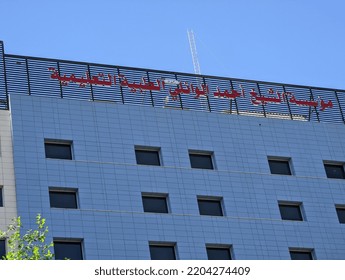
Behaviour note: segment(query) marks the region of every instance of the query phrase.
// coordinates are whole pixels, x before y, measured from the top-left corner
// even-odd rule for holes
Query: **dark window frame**
[[[142,193],[141,198],[142,196],[142,199],[143,209],[145,213],[151,213],[166,214],[170,213],[170,209],[168,201],[168,194],[154,193]],[[157,207],[155,210],[154,206],[152,209],[152,205],[148,205],[146,204],[150,202],[147,200],[151,200],[151,203],[155,201],[164,202],[164,211],[159,211],[159,209]],[[151,210],[150,208],[151,206]]]
[[[44,140],[45,158],[50,159],[68,160],[72,160],[74,159],[73,146],[73,141],[69,140],[46,139]],[[59,156],[56,150],[55,152],[51,150],[50,150],[53,146],[58,147],[68,147],[68,151],[65,155],[65,150],[63,156]]]
[[[52,208],[71,209],[79,209],[78,193],[78,189],[74,188],[64,188],[54,187],[50,187],[49,190],[49,195],[50,207]],[[53,205],[52,207],[52,199],[56,199],[52,197],[51,194],[73,194],[74,196],[74,203],[72,207],[70,206],[63,206]],[[66,202],[66,199],[65,201],[62,202]]]
[[[177,252],[176,243],[174,242],[149,242],[150,259],[153,260],[177,260]],[[171,254],[172,253],[173,258],[156,258],[156,256],[159,256],[163,253],[158,249],[164,249],[162,248],[169,249],[170,252],[166,252],[167,254]]]
[[[339,223],[341,224],[345,224],[345,205],[335,205],[335,207]]]
[[[54,255],[56,260],[70,259],[67,255],[67,257],[65,257],[59,256],[61,248],[58,248],[58,251],[56,246],[57,244],[64,245],[70,244],[74,245],[78,245],[78,246],[80,250],[78,253],[78,256],[80,252],[80,258],[71,259],[72,260],[82,260],[84,259],[84,255],[83,240],[81,239],[77,239],[73,238],[69,239],[65,238],[53,238],[54,251]],[[58,255],[58,258],[55,257]]]
[[[279,201],[278,200],[278,204],[280,215],[282,220],[287,221],[305,221],[305,216],[303,212],[302,203],[303,202]],[[289,218],[289,215],[296,214],[296,213],[287,213],[285,212],[290,210],[295,209],[299,210],[298,211],[298,218],[296,215],[296,218]]]
[[[223,204],[223,197],[209,196],[197,196],[197,200],[199,212],[200,215],[205,216],[214,216],[221,217],[225,216]],[[205,203],[211,203],[211,208],[212,207],[214,207],[212,205],[216,205],[213,203],[217,203],[219,209],[217,209],[213,208],[212,211],[216,210],[220,210],[219,211],[217,214],[213,214],[209,212],[208,212],[206,208],[203,208],[206,206]]]
[[[276,175],[281,175],[292,176],[293,174],[291,163],[291,158],[283,157],[278,157],[268,156],[267,158],[270,171],[271,174]],[[276,165],[274,167],[274,164],[278,164]]]
[[[6,239],[0,239],[0,250],[1,248],[0,253],[0,260],[3,260],[3,256],[5,256],[7,252],[6,249]]]
[[[294,248],[289,248],[289,252],[291,260],[315,260],[314,249],[310,249]],[[304,258],[307,257],[309,258]]]
[[[325,171],[327,178],[332,179],[345,179],[345,173],[344,166],[344,162],[337,162],[327,161],[323,161]],[[335,168],[339,170],[334,170]]]
[[[136,162],[138,165],[157,166],[162,166],[161,151],[162,150],[158,147],[139,146],[135,146],[135,154]],[[154,154],[156,158],[150,163],[149,161],[145,162],[144,161],[143,155],[145,155],[145,154],[149,155],[150,153],[152,157],[153,153]],[[153,158],[149,159],[152,160]]]
[[[206,251],[208,259],[209,260],[233,260],[232,247],[231,245],[213,244],[206,244]],[[227,253],[227,258],[223,258],[216,257],[215,259],[214,254],[217,251],[221,251]]]
[[[214,157],[214,152],[208,151],[202,151],[192,150],[188,150],[188,152],[190,163],[191,168],[195,169],[214,170],[215,170]],[[205,158],[209,159],[208,162],[202,161],[203,162],[198,162],[197,159],[207,159]]]

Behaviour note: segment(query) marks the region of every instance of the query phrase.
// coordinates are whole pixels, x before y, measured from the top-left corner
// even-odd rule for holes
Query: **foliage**
[[[53,258],[53,254],[51,253],[50,248],[53,247],[53,242],[46,244],[46,238],[48,231],[48,227],[44,225],[46,221],[39,213],[36,217],[36,221],[37,229],[33,229],[27,230],[25,234],[21,235],[21,230],[23,226],[20,217],[14,218],[6,231],[0,231],[0,238],[5,238],[7,241],[7,252],[3,259],[8,260],[50,260]]]

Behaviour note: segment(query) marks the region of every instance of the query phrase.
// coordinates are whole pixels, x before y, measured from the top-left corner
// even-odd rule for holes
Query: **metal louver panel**
[[[111,102],[143,106],[148,106],[171,109],[202,111],[216,113],[284,119],[302,121],[344,123],[345,95],[345,90],[340,90],[246,80],[154,70],[68,61],[3,54],[3,44],[0,44],[0,52],[4,55],[0,56],[0,109],[7,109],[7,94],[27,94],[35,96],[84,100],[99,102]]]

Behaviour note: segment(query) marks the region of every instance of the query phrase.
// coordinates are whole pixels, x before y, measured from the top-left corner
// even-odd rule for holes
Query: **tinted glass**
[[[299,205],[279,205],[279,206],[281,217],[284,220],[296,220],[301,221],[303,220]]]
[[[336,208],[337,213],[339,221],[339,223],[344,223],[345,225],[345,208]]]
[[[168,213],[167,203],[166,201],[166,197],[154,197],[144,196],[142,197],[143,203],[144,212],[163,213]]]
[[[332,178],[345,179],[345,175],[343,166],[342,165],[338,165],[326,164],[324,165],[326,173],[326,174],[328,178]]]
[[[151,260],[175,260],[176,258],[174,246],[164,246],[154,245],[150,245],[150,250]]]
[[[193,154],[192,154],[189,155],[192,169],[193,168],[208,169],[213,169],[212,157],[211,155]]]
[[[1,260],[4,258],[2,257],[6,255],[6,253],[5,240],[0,240],[0,260]]]
[[[208,260],[231,260],[230,249],[228,248],[207,248],[207,252]]]
[[[310,252],[292,251],[290,251],[291,260],[310,260],[314,259],[312,257],[312,253]]]
[[[66,159],[71,160],[72,158],[71,145],[69,144],[48,143],[45,143],[45,150],[46,158],[62,159]]]
[[[291,171],[290,169],[289,162],[288,161],[278,160],[268,160],[271,173],[272,174],[289,175],[291,175]]]
[[[76,193],[74,192],[53,191],[52,191],[49,192],[50,200],[50,205],[51,207],[60,208],[72,208],[76,209],[77,208],[77,204]]]
[[[3,207],[3,190],[0,186],[0,207]]]
[[[54,242],[55,259],[58,260],[68,259],[73,260],[81,260],[83,259],[82,254],[81,242]]]
[[[200,215],[222,216],[223,216],[223,214],[221,206],[221,202],[218,200],[205,200],[201,199],[203,200],[198,200],[198,203]]]
[[[160,152],[156,151],[138,150],[135,151],[137,164],[146,165],[153,165],[160,166],[159,153]]]

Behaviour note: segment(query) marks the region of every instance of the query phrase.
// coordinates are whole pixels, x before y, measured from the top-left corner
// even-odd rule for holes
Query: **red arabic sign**
[[[109,87],[117,85],[118,82],[121,87],[128,87],[133,94],[138,91],[142,93],[146,91],[155,91],[159,92],[169,86],[169,94],[172,100],[177,100],[183,94],[189,94],[194,95],[194,98],[207,97],[211,95],[215,98],[224,98],[234,100],[238,98],[246,98],[246,94],[245,91],[241,85],[239,90],[231,89],[221,91],[218,86],[216,91],[210,92],[208,84],[202,83],[197,86],[193,85],[192,83],[182,82],[172,79],[158,79],[154,82],[146,81],[146,79],[142,78],[140,83],[130,83],[123,74],[115,75],[99,73],[97,76],[91,76],[87,71],[84,77],[76,77],[73,73],[69,76],[63,75],[62,77],[55,68],[51,67],[47,69],[52,72],[51,79],[58,80],[62,86],[66,86],[70,83],[74,83],[79,85],[79,87],[84,87],[88,85],[97,86]],[[333,104],[331,100],[325,101],[319,97],[317,100],[305,100],[297,99],[293,93],[289,92],[275,92],[271,88],[267,90],[267,95],[265,96],[257,93],[253,87],[249,93],[251,104],[257,106],[271,104],[269,103],[278,104],[285,103],[294,104],[298,106],[319,107],[321,112],[328,108],[333,108]]]

